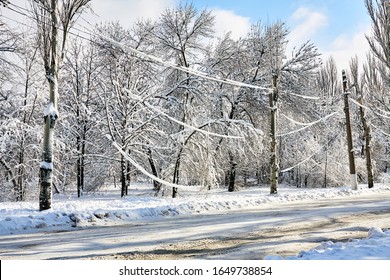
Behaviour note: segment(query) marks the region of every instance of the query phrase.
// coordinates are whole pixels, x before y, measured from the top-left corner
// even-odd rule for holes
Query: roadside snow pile
[[[322,242],[319,246],[309,251],[303,251],[296,257],[287,257],[286,260],[386,260],[390,259],[390,230],[381,231],[383,229],[375,228],[371,228],[366,239],[352,239],[348,242],[340,242],[334,243],[330,241],[326,242]],[[269,257],[268,259],[277,259],[275,258]]]
[[[91,195],[87,195],[80,198],[75,198],[63,196],[54,196],[52,209],[39,213],[37,202],[0,203],[0,235],[21,231],[54,230],[60,230],[85,226],[123,224],[141,220],[162,218],[168,216],[202,214],[222,211],[255,208],[270,203],[283,203],[287,202],[317,199],[329,199],[341,197],[351,197],[366,194],[390,191],[390,186],[379,186],[374,189],[362,188],[356,191],[352,191],[347,188],[317,189],[299,189],[292,187],[280,186],[278,195],[269,195],[269,188],[252,188],[244,189],[238,192],[229,193],[222,189],[213,190],[206,193],[200,190],[188,190],[182,193],[182,197],[175,199],[159,197],[155,197],[149,191],[151,186],[145,185],[138,185],[127,198],[118,199],[118,190],[110,189]]]

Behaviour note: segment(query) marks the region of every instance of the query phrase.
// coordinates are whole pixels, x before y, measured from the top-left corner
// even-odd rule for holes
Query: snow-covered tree
[[[0,103],[0,114],[1,132],[0,140],[1,144],[0,159],[0,170],[5,170],[4,183],[5,189],[1,196],[6,200],[12,200],[23,201],[31,197],[37,183],[35,179],[36,172],[33,167],[36,165],[40,139],[40,134],[37,125],[37,116],[41,102],[40,94],[41,89],[40,82],[42,77],[39,69],[37,60],[38,48],[31,42],[35,42],[35,38],[31,38],[26,31],[21,31],[17,41],[17,46],[12,53],[8,53],[8,56],[3,58],[1,65],[2,69],[0,90],[1,94]],[[12,182],[12,189],[7,187]]]
[[[69,157],[70,165],[65,164],[66,159],[60,160],[62,173],[62,177],[67,177],[72,180],[72,182],[76,181],[76,187],[79,198],[85,189],[92,190],[99,187],[107,173],[103,168],[99,168],[99,158],[93,158],[94,155],[102,153],[103,149],[99,144],[104,134],[103,124],[104,117],[102,113],[104,111],[104,107],[98,95],[98,86],[103,67],[99,60],[97,47],[93,43],[82,44],[79,39],[75,39],[70,42],[67,55],[64,63],[62,85],[60,92],[63,102],[63,104],[61,112],[63,116],[62,121],[59,126],[59,134],[58,141],[63,143],[66,148],[67,152],[59,154],[57,158],[64,157]],[[101,170],[99,172],[94,172],[95,167]],[[76,176],[71,176],[76,169]],[[65,171],[70,175],[66,176]]]
[[[101,34],[104,34],[105,39],[101,45],[102,49],[100,53],[104,62],[104,77],[109,82],[102,84],[102,100],[105,104],[105,109],[107,128],[108,133],[112,141],[118,143],[127,155],[137,159],[145,160],[146,157],[155,176],[157,171],[153,157],[153,138],[156,136],[151,136],[151,132],[160,133],[158,128],[153,124],[152,120],[158,117],[158,113],[154,112],[142,104],[139,99],[147,98],[154,93],[156,84],[159,80],[152,63],[123,50],[120,46],[130,46],[139,51],[147,52],[151,46],[149,37],[151,36],[150,29],[153,27],[148,22],[138,22],[132,30],[126,30],[118,24],[110,24],[100,28]],[[132,167],[123,154],[119,154],[121,190],[122,197],[128,194],[128,189],[131,178]],[[109,48],[105,47],[105,44],[110,44]]]
[[[382,150],[376,158],[382,167],[383,172],[387,172],[390,164],[388,159],[390,151],[389,142],[389,137],[390,133],[389,129],[390,107],[390,100],[388,92],[390,87],[390,37],[390,4],[388,0],[365,0],[365,4],[372,23],[372,33],[366,36],[371,50],[372,56],[369,57],[365,70],[366,81],[368,86],[368,96],[372,111],[376,117],[375,125],[373,125],[374,134],[380,139],[381,148],[376,150]]]
[[[390,136],[389,123],[390,115],[388,112],[390,111],[389,102],[389,96],[388,94],[389,88],[383,78],[382,74],[384,65],[371,55],[368,55],[367,60],[363,67],[364,71],[364,86],[363,90],[366,103],[365,110],[366,113],[370,119],[371,132],[372,138],[372,156],[375,161],[376,169],[378,173],[383,172],[387,172],[390,165],[389,159],[390,147],[389,134]]]
[[[192,67],[196,67],[199,62],[199,57],[206,49],[206,40],[212,36],[214,20],[211,11],[205,10],[198,12],[192,4],[180,4],[178,7],[164,11],[156,25],[154,32],[158,46],[158,51],[164,58],[172,61],[179,66],[187,68]],[[167,101],[163,106],[169,110],[171,116],[184,123],[196,126],[203,120],[195,120],[199,113],[193,109],[202,104],[203,93],[201,91],[201,87],[197,82],[198,78],[184,72],[173,69],[167,69],[165,78],[166,80],[165,89],[162,97]],[[187,132],[182,125],[176,125],[174,129],[178,137],[179,141],[176,141],[177,148],[175,154],[172,158],[173,170],[173,175],[172,182],[178,185],[183,178],[180,173],[185,166],[186,161],[183,160],[183,153],[188,147],[184,148],[184,144],[185,140],[180,140],[186,138]],[[177,196],[178,188],[173,188],[173,197]]]
[[[251,43],[257,51],[257,55],[251,60],[257,62],[257,67],[251,67],[260,81],[268,89],[269,130],[269,140],[270,144],[269,148],[270,158],[270,193],[273,194],[277,193],[277,187],[280,169],[280,157],[279,152],[282,148],[278,140],[280,121],[278,117],[281,113],[286,114],[302,111],[302,104],[306,103],[306,98],[305,94],[310,96],[314,93],[309,91],[314,87],[312,81],[320,62],[318,50],[312,43],[306,42],[299,47],[295,48],[291,56],[286,54],[286,50],[288,30],[283,22],[277,22],[273,24],[262,28],[257,27],[252,34]],[[260,57],[263,60],[256,60]]]
[[[210,117],[220,121],[218,125],[212,126],[222,134],[239,136],[241,139],[233,138],[223,138],[215,139],[211,146],[213,147],[213,157],[217,159],[217,163],[220,167],[219,174],[219,180],[224,179],[229,191],[235,191],[237,175],[241,174],[245,181],[250,171],[256,172],[256,167],[253,163],[254,159],[260,157],[263,150],[263,131],[259,128],[261,123],[264,119],[264,114],[258,111],[261,104],[256,95],[258,92],[252,88],[248,88],[224,83],[223,79],[235,80],[250,85],[253,81],[255,75],[249,72],[252,67],[251,62],[252,58],[250,55],[252,49],[248,48],[244,39],[233,40],[228,33],[224,37],[220,38],[217,44],[208,55],[204,67],[209,74],[223,78],[219,83],[208,84],[209,90],[210,113]]]
[[[341,172],[344,168],[341,166],[348,165],[347,161],[340,157],[340,151],[345,145],[345,137],[341,137],[339,132],[343,127],[342,104],[341,85],[340,80],[341,73],[337,70],[336,62],[332,56],[319,68],[315,82],[315,89],[318,93],[319,98],[319,102],[314,103],[313,110],[319,113],[316,118],[325,118],[330,115],[332,116],[317,125],[311,133],[315,135],[316,141],[324,148],[317,154],[318,163],[315,168],[318,180],[317,182],[309,181],[312,186],[319,186],[324,187],[337,186],[347,182],[348,178]],[[310,165],[306,168],[310,169]]]
[[[373,161],[372,156],[371,139],[372,141],[371,128],[367,115],[366,100],[366,96],[367,94],[365,84],[364,75],[360,74],[359,69],[359,62],[358,57],[353,57],[350,62],[350,68],[351,82],[353,85],[353,90],[356,96],[359,114],[362,133],[360,139],[362,140],[361,147],[361,156],[365,157],[366,165],[367,178],[366,180],[369,188],[375,187],[374,186]]]
[[[65,48],[70,29],[74,23],[77,15],[81,13],[90,0],[33,0],[32,5],[37,26],[39,37],[38,41],[43,60],[46,77],[49,88],[49,101],[44,111],[44,122],[43,145],[42,161],[40,165],[40,185],[39,208],[41,211],[51,209],[52,186],[53,154],[54,127],[58,118],[58,83],[60,66],[65,56]]]

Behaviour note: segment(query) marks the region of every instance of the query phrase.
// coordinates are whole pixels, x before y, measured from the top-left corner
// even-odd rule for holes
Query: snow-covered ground
[[[297,256],[287,257],[286,260],[390,260],[390,230],[385,230],[377,228],[371,228],[368,233],[368,237],[365,239],[352,239],[348,242],[340,242],[334,243],[331,241],[323,242],[317,247],[308,251],[303,251]],[[267,256],[266,260],[279,260],[284,259],[279,256]]]
[[[279,187],[279,195],[268,195],[268,188],[252,188],[244,189],[238,192],[229,193],[222,189],[218,189],[206,192],[201,190],[181,191],[181,197],[174,199],[163,197],[154,197],[149,185],[139,184],[132,187],[129,196],[123,199],[119,198],[120,190],[111,188],[92,194],[88,194],[79,199],[73,195],[60,195],[54,196],[52,209],[44,212],[38,212],[38,202],[8,203],[0,203],[0,236],[18,233],[24,233],[40,231],[60,230],[81,227],[123,224],[141,220],[154,219],[163,219],[168,216],[185,215],[210,214],[230,210],[249,209],[269,203],[288,203],[294,201],[326,199],[369,195],[373,193],[384,192],[390,192],[389,185],[378,185],[373,189],[362,186],[356,192],[346,188],[312,189],[301,189],[285,186]],[[359,240],[351,240],[345,243],[333,243],[329,241],[309,251],[301,252],[298,256],[287,259],[390,259],[390,232],[385,229],[373,228],[367,234],[368,238]],[[269,256],[268,259],[281,259],[277,256]]]

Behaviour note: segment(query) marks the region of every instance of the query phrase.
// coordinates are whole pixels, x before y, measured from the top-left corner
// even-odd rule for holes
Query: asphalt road
[[[365,238],[370,227],[390,228],[390,192],[356,197],[350,197],[343,199],[332,199],[273,204],[268,204],[263,207],[205,215],[178,216],[140,223],[133,223],[128,225],[78,228],[67,231],[53,231],[6,235],[0,236],[0,259],[185,259],[189,258],[204,259],[262,259],[268,255],[296,255],[302,250],[307,250],[316,246],[323,241],[346,241],[351,238]]]

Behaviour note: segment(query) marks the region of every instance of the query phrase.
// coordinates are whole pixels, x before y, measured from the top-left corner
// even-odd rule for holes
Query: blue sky
[[[244,36],[252,24],[257,22],[270,23],[280,20],[286,22],[291,32],[289,39],[291,43],[290,48],[303,43],[309,39],[316,44],[323,55],[324,60],[331,56],[335,58],[340,68],[347,68],[351,57],[357,55],[363,60],[368,50],[368,45],[364,35],[370,32],[370,21],[364,5],[364,0],[193,0],[192,3],[199,9],[209,8],[213,10],[216,17],[216,32],[221,35],[227,31],[232,30],[236,38]],[[163,10],[187,0],[91,0],[96,13],[100,15],[100,20],[118,20],[123,24],[130,25],[131,21],[138,17],[157,19]]]
[[[200,9],[205,8],[227,10],[233,11],[238,15],[249,18],[253,24],[259,20],[264,23],[273,22],[277,20],[285,21],[292,30],[301,22],[292,18],[296,11],[302,8],[306,8],[313,12],[318,12],[327,17],[327,24],[321,28],[315,36],[317,40],[324,44],[330,40],[344,34],[353,34],[360,29],[370,24],[369,18],[366,12],[363,0],[271,0],[242,0],[238,1],[232,0],[196,0],[192,2]]]
[[[368,50],[368,45],[364,36],[370,32],[370,21],[364,5],[364,0],[193,0],[192,3],[200,10],[205,8],[212,9],[216,19],[216,32],[218,36],[228,31],[233,31],[234,37],[244,36],[249,29],[250,25],[259,21],[266,24],[280,20],[285,22],[291,31],[289,39],[290,43],[290,48],[303,43],[309,39],[317,46],[325,59],[331,56],[335,58],[340,68],[347,68],[350,57],[358,55],[363,61]],[[123,25],[129,27],[137,18],[146,18],[157,19],[166,8],[175,6],[181,1],[192,1],[190,0],[92,0],[92,7],[98,16],[88,15],[84,16],[91,22],[112,21],[118,21]],[[12,2],[21,6],[26,6],[27,0],[13,0]],[[15,17],[12,13],[9,17]]]
[[[298,45],[309,39],[315,43],[324,55],[324,59],[332,55],[335,58],[340,68],[347,68],[349,59],[354,55],[358,55],[363,62],[368,48],[364,35],[370,33],[370,20],[364,4],[364,0],[263,0],[242,0],[238,1],[230,0],[198,0],[193,1],[194,5],[200,9],[209,8],[218,11],[224,10],[233,12],[236,16],[247,18],[251,23],[255,23],[259,20],[264,23],[270,23],[280,20],[286,22],[291,32],[290,39],[292,45]]]

